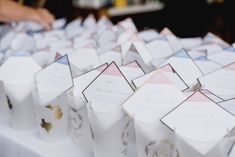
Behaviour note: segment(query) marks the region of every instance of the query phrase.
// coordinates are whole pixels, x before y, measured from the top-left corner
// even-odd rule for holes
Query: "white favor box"
[[[92,141],[90,129],[90,124],[88,118],[88,111],[87,113],[86,103],[87,103],[85,99],[81,97],[78,97],[71,95],[68,94],[69,112],[70,118],[69,120],[71,124],[71,132],[72,138],[77,145],[81,148],[90,151],[92,151]]]
[[[8,105],[10,109],[11,113],[11,122],[14,129],[19,130],[29,130],[34,128],[35,126],[36,128],[36,118],[34,104],[32,94],[31,94],[33,86],[33,83],[31,82],[13,83],[12,81],[11,83],[7,82],[8,83],[4,83],[4,86],[5,92],[7,96],[8,101]]]
[[[93,148],[94,153],[95,157],[127,157],[128,155],[128,148],[129,132],[129,128],[131,120],[130,120],[128,116],[121,112],[115,111],[117,112],[106,112],[96,111],[92,110],[88,105],[88,112],[90,123],[92,136]]]
[[[45,105],[46,104],[40,104],[38,97],[38,92],[33,90],[33,94],[34,100],[36,104],[36,109],[38,125],[39,133],[42,140],[48,142],[57,142],[62,141],[67,138],[68,132],[68,116],[69,118],[68,107],[67,98],[65,94],[60,95],[49,103]]]

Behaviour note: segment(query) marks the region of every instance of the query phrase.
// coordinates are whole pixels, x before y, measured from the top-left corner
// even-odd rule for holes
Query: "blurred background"
[[[103,15],[108,16],[114,24],[121,20],[125,19],[127,17],[131,17],[140,31],[149,28],[153,28],[157,30],[160,30],[165,27],[169,27],[178,37],[187,37],[204,36],[208,32],[212,32],[228,42],[231,43],[235,41],[235,16],[235,0],[33,0],[20,0],[23,4],[35,7],[43,6],[50,10],[57,18],[66,17],[69,22],[77,17],[81,17],[85,18],[88,14],[93,13],[97,19],[98,18]]]

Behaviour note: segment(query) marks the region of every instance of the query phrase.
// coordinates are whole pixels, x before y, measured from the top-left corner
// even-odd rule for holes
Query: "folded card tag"
[[[183,91],[189,88],[183,80],[173,68],[170,64],[167,64],[167,65],[160,67],[160,68],[149,73],[132,80],[132,81],[136,88],[140,88],[145,82],[146,81],[157,71],[161,71],[169,80],[177,86],[180,91]]]
[[[189,145],[195,150],[189,153],[192,156],[210,156],[210,154],[213,154],[213,148],[219,144],[223,139],[235,126],[235,117],[215,103],[206,96],[200,92],[196,92],[186,100],[180,105],[163,117],[161,121],[166,125],[179,136]],[[187,146],[181,150],[180,154],[187,150]],[[218,153],[216,156],[221,157]],[[199,153],[201,155],[195,155]],[[223,145],[220,147],[223,148]]]
[[[103,31],[102,32],[98,37],[97,41],[100,46],[104,45],[109,42],[113,42],[116,41],[117,37],[115,33],[110,29],[106,29]]]
[[[145,30],[138,33],[139,37],[143,40],[148,43],[149,42],[155,39],[159,36],[159,34],[156,30],[152,29],[148,29],[150,30]]]
[[[218,104],[229,112],[233,114],[234,116],[235,114],[235,99],[230,99],[230,100],[219,102]]]
[[[200,46],[202,43],[202,38],[200,37],[197,37],[193,38],[179,38],[179,41],[185,49],[192,49],[192,48]]]
[[[145,48],[146,47],[142,47],[144,45],[140,44],[140,45],[138,43],[135,44],[133,43],[125,55],[123,55],[123,63],[124,65],[130,63],[134,61],[137,61],[144,70],[146,72],[148,72],[152,70],[153,68],[150,64],[150,63],[152,59],[150,55],[146,49]],[[148,60],[148,61],[147,65],[143,59],[144,56],[145,58],[145,53],[147,55],[146,60]],[[140,53],[142,52],[140,51],[145,52],[142,54],[144,54],[143,57],[141,57]],[[140,49],[137,49],[138,45],[140,46],[139,48]],[[141,48],[144,48],[144,50],[144,51],[141,50],[143,49]],[[123,54],[123,51],[122,52]]]
[[[130,97],[123,103],[123,107],[124,109],[130,116],[142,121],[148,123],[155,125],[161,125],[159,119],[164,115],[175,107],[186,98],[185,97],[180,91],[165,75],[160,69],[159,71],[155,71],[149,79]]]
[[[102,63],[106,63],[110,64],[112,64],[110,63],[114,61],[118,66],[121,66],[122,64],[122,60],[121,47],[119,46],[114,48],[113,49],[108,51],[103,54],[102,54],[98,57],[100,57],[100,62]]]
[[[93,110],[103,112],[120,112],[121,110],[121,105],[134,91],[115,63],[114,62],[108,66],[88,87],[83,91],[83,93],[87,100],[92,102],[91,105]]]
[[[77,97],[81,97],[82,99],[83,95],[82,92],[103,70],[107,68],[108,64],[103,64],[105,65],[102,65],[88,72],[87,72],[84,74],[73,79],[74,82],[73,95]]]
[[[87,15],[89,16],[84,20],[83,25],[86,29],[92,29],[96,27],[96,20],[93,14],[89,14],[91,15]]]
[[[34,74],[40,70],[41,70],[41,67],[30,57],[9,57],[0,68],[0,80],[4,81],[2,82],[6,82],[9,80],[11,80],[12,84],[13,82],[18,83],[32,82],[34,79]]]
[[[222,47],[216,44],[205,44],[207,45],[202,45],[198,47],[196,47],[190,50],[199,51],[206,51],[208,55],[215,53],[219,51],[222,51],[224,49]]]
[[[174,34],[169,28],[165,27],[160,33],[160,35],[166,38],[170,45],[174,53],[182,49],[183,48],[184,48],[181,44],[178,39]]]
[[[235,98],[235,86],[234,82],[235,78],[235,63],[233,63],[228,65],[223,68],[208,74],[198,79],[203,89],[206,89],[210,91],[216,95],[224,100]]]
[[[73,82],[71,74],[71,71],[68,58],[67,55],[65,55],[53,63],[49,65],[42,70],[37,73],[36,72],[35,78],[36,82],[36,86],[38,94],[39,100],[40,105],[45,105],[56,98],[60,95],[62,94],[73,86]]]
[[[223,67],[222,66],[210,60],[206,57],[202,56],[202,57],[195,58],[194,60],[201,72],[205,75],[209,73],[219,69]]]
[[[84,48],[92,47],[96,48],[97,46],[95,40],[91,39],[85,39],[81,37],[80,38],[76,38],[72,41],[75,41],[73,43],[73,47],[78,50]]]
[[[157,38],[157,39],[150,42],[146,44],[146,46],[149,51],[153,57],[155,59],[159,59],[168,57],[174,54],[174,52],[169,42],[166,38]]]
[[[170,64],[177,72],[182,78],[185,82],[190,88],[194,86],[197,82],[196,79],[203,75],[197,66],[189,55],[185,49],[183,49],[179,51],[165,62],[164,61],[163,65]]]
[[[140,65],[139,66],[138,62],[134,61],[135,62],[132,62],[123,66],[120,67],[121,72],[122,72],[127,79],[129,83],[132,83],[132,80],[145,74],[144,73],[144,72]]]
[[[207,33],[203,40],[203,43],[213,43],[218,45],[222,47],[222,48],[226,48],[230,46],[229,44],[214,34],[210,32],[208,33]]]
[[[231,47],[228,48],[221,51],[219,51],[213,54],[209,55],[208,54],[208,59],[210,59],[210,60],[223,66],[230,64],[235,61],[235,48]]]
[[[209,98],[216,103],[219,103],[223,101],[223,99],[222,99],[210,91],[206,89],[201,89],[200,92],[207,96]]]
[[[128,18],[118,23],[118,25],[119,25],[126,30],[128,30],[133,32],[137,32],[138,31],[132,19],[130,18]]]
[[[99,60],[96,50],[93,48],[85,48],[81,49],[76,52],[75,52],[70,55],[69,54],[69,59],[72,64],[80,70],[82,71],[89,70],[96,65],[99,64]]]

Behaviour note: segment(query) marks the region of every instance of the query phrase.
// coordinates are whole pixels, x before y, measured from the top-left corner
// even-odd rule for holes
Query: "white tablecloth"
[[[36,129],[31,131],[21,131],[21,132],[13,130],[10,123],[9,119],[3,118],[5,119],[0,119],[0,157],[93,157],[93,156],[92,152],[89,152],[82,150],[74,144],[72,140],[69,138],[61,142],[55,143],[46,143],[40,140],[38,133]]]

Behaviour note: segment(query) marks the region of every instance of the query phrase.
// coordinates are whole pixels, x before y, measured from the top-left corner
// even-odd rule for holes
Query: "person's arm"
[[[39,22],[44,27],[47,29],[51,28],[50,27],[50,25],[54,20],[54,16],[45,9],[35,9],[28,7],[20,5],[17,3],[13,1],[7,0],[0,0],[0,21],[4,22],[21,21],[32,21]]]

